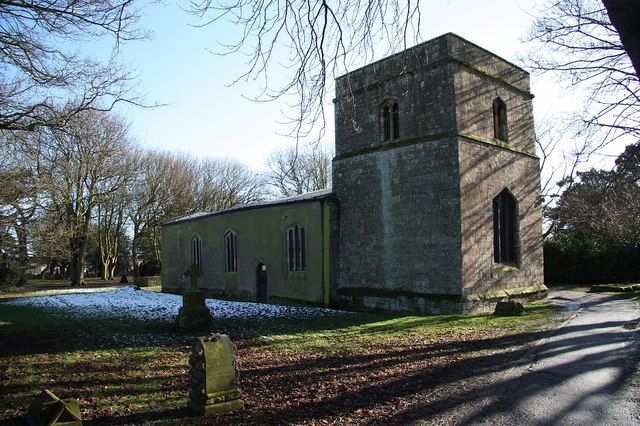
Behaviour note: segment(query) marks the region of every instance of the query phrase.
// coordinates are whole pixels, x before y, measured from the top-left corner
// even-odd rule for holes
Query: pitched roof
[[[166,221],[162,223],[162,226],[185,222],[202,218],[227,214],[240,211],[278,206],[283,205],[314,201],[320,201],[330,197],[334,194],[332,189],[324,189],[320,190],[276,200],[263,201],[251,203],[213,212],[198,212]]]

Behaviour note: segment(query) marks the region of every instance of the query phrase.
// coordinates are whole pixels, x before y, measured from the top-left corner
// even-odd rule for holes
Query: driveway
[[[552,291],[549,297],[575,313],[572,317],[548,337],[538,342],[527,354],[525,360],[498,378],[495,394],[474,406],[468,407],[463,418],[457,417],[456,424],[537,425],[557,424],[564,425],[640,425],[640,373],[638,369],[640,358],[640,326],[632,330],[634,323],[640,322],[640,310],[637,302],[609,297],[601,295],[570,291]]]

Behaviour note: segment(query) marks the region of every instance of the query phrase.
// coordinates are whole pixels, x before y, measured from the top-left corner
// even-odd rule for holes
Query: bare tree
[[[47,268],[42,276],[56,276],[60,278],[68,278],[69,264],[71,257],[69,241],[72,235],[72,229],[56,211],[40,209],[35,219],[30,223],[29,230],[30,238],[30,246],[35,254],[35,258],[39,261],[47,264]]]
[[[104,65],[94,60],[77,55],[67,45],[93,37],[97,38],[112,37],[116,47],[123,41],[143,38],[145,34],[135,27],[140,15],[132,0],[0,0],[0,69],[3,76],[0,81],[0,130],[32,130],[39,126],[62,127],[80,112],[88,109],[109,110],[120,101],[139,103],[139,99],[130,86],[132,76],[124,70],[114,54]]]
[[[2,182],[2,189],[0,189],[0,222],[12,229],[17,242],[17,252],[19,256],[19,263],[24,267],[28,266],[29,260],[28,248],[29,234],[29,226],[36,212],[38,206],[37,202],[38,198],[37,188],[37,184],[32,173],[28,168],[21,167],[9,172],[0,172],[0,182]]]
[[[570,86],[585,89],[589,96],[580,118],[571,120],[577,123],[576,132],[586,140],[586,152],[595,152],[624,135],[630,135],[635,138],[640,137],[640,86],[638,76],[634,70],[616,29],[611,23],[603,4],[597,0],[555,0],[546,4],[531,30],[528,40],[533,43],[528,65],[537,71],[554,73]]]
[[[129,187],[129,201],[127,215],[132,228],[132,260],[134,277],[138,277],[141,260],[139,251],[141,240],[159,241],[159,227],[163,220],[191,213],[197,210],[196,193],[196,187],[198,179],[196,162],[192,157],[151,151],[137,155],[135,161],[136,167],[143,172],[132,183]],[[159,244],[153,249],[156,260],[160,260],[160,248]]]
[[[122,187],[119,191],[104,199],[96,205],[95,226],[95,236],[100,255],[102,279],[110,281],[114,279],[114,274],[121,250],[124,229],[126,220],[125,211],[127,203],[126,188]],[[130,173],[134,170],[128,167],[122,172],[126,173]]]
[[[327,188],[331,185],[331,156],[327,150],[320,146],[309,146],[299,151],[293,147],[273,151],[268,158],[268,164],[270,171],[268,175],[268,184],[273,187],[277,195],[286,197]]]
[[[84,258],[88,244],[89,228],[96,205],[110,197],[129,182],[131,173],[123,172],[125,155],[130,149],[131,143],[127,134],[127,127],[119,117],[104,112],[84,111],[73,118],[64,130],[54,129],[43,129],[36,144],[30,147],[30,154],[39,171],[39,176],[47,201],[46,208],[56,212],[70,233],[69,243],[71,276],[72,284],[76,286],[83,283],[84,273]]]
[[[0,140],[0,148],[3,152],[3,161],[0,168],[0,223],[9,228],[15,237],[18,256],[18,263],[24,269],[29,265],[29,228],[39,206],[39,183],[34,169],[24,157],[22,152],[15,144],[10,141],[12,135],[4,135]]]
[[[264,183],[262,177],[248,168],[244,163],[229,159],[205,159],[200,162],[198,173],[198,209],[204,211],[214,211],[226,209],[241,205],[259,201],[264,197]]]
[[[290,105],[292,112],[288,118],[292,135],[304,136],[314,129],[315,123],[324,123],[323,101],[327,90],[327,81],[346,71],[347,66],[357,60],[366,61],[372,59],[376,47],[387,46],[389,52],[406,45],[407,39],[419,37],[420,15],[419,1],[375,0],[323,0],[319,1],[291,0],[284,2],[273,0],[241,0],[230,2],[217,2],[213,0],[192,0],[191,12],[203,19],[203,27],[227,21],[237,28],[233,33],[236,39],[219,41],[221,47],[215,52],[220,54],[241,53],[247,56],[247,69],[235,80],[263,80],[263,90],[254,98],[259,101],[268,101],[290,94],[295,101]],[[287,57],[288,61],[282,63],[282,57]]]

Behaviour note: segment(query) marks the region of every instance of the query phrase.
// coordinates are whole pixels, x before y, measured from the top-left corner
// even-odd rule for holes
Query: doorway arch
[[[267,302],[268,298],[268,282],[267,267],[264,263],[260,262],[256,265],[255,272],[255,276],[257,301],[262,302]]]

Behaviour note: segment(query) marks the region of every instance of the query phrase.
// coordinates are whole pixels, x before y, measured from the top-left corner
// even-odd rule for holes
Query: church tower
[[[541,224],[539,161],[535,154],[532,106],[528,72],[453,34],[446,34],[340,77],[336,81],[335,120],[336,157],[333,162],[333,187],[337,202],[336,213],[332,215],[331,298],[334,305],[363,310],[422,314],[476,312],[490,309],[500,299],[533,297],[544,293]]]

